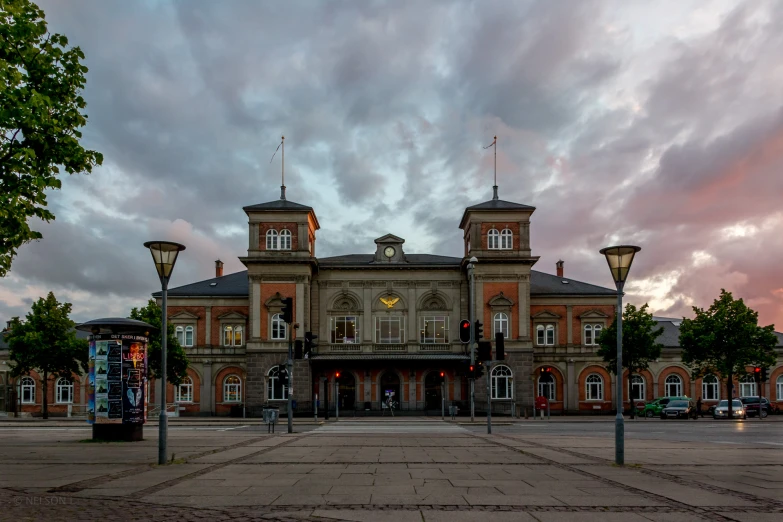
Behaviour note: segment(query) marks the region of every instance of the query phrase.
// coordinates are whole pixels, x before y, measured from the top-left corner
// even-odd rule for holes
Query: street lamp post
[[[167,456],[167,419],[166,408],[167,368],[167,286],[177,259],[179,252],[185,250],[185,246],[177,243],[162,241],[151,241],[143,244],[150,250],[162,285],[162,317],[161,340],[161,374],[160,378],[161,386],[161,407],[159,424],[158,465],[166,464]]]
[[[479,261],[474,255],[469,260],[467,267],[469,282],[470,303],[469,304],[470,340],[469,346],[470,354],[470,365],[474,367],[475,361],[475,331],[475,282],[474,265]],[[474,422],[475,410],[475,379],[470,377],[470,406],[471,422]]]
[[[615,429],[615,461],[617,465],[624,465],[624,422],[623,417],[622,368],[622,302],[623,288],[635,254],[642,249],[637,246],[622,245],[604,248],[599,252],[605,256],[617,288],[617,358],[615,392],[615,396],[617,411]]]

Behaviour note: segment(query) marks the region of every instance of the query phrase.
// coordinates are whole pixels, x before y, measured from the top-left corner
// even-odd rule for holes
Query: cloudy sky
[[[83,144],[104,153],[105,161],[92,175],[71,175],[49,201],[58,219],[40,227],[45,240],[23,247],[8,277],[0,281],[0,319],[26,313],[32,300],[50,291],[74,304],[75,320],[127,314],[159,287],[144,240],[167,237],[188,245],[171,280],[173,287],[213,276],[215,258],[225,261],[227,273],[244,269],[237,259],[247,248],[246,217],[240,207],[279,198],[280,162],[269,160],[283,133],[286,137],[286,181],[289,200],[313,206],[321,223],[318,255],[373,252],[373,239],[390,231],[406,239],[406,252],[462,255],[459,222],[463,207],[491,198],[492,154],[483,148],[498,134],[498,180],[501,198],[536,206],[531,233],[537,270],[551,272],[560,257],[569,277],[611,287],[612,281],[599,248],[621,241],[642,245],[626,289],[632,303],[648,302],[659,315],[689,317],[691,305],[708,306],[724,286],[760,312],[761,323],[783,325],[783,2],[473,1],[316,2],[40,0],[52,32],[63,33],[86,53],[88,120]]]

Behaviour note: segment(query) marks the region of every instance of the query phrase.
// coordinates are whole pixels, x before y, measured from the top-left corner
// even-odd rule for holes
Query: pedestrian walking
[[[703,419],[702,402],[701,398],[700,396],[697,400],[696,405],[698,415],[702,417]]]

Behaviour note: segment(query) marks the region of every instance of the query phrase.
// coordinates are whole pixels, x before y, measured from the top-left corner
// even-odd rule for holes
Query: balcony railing
[[[407,344],[395,343],[378,343],[373,345],[373,352],[407,352]]]
[[[332,344],[328,345],[329,351],[332,352],[362,352],[362,344],[345,343],[343,344]]]

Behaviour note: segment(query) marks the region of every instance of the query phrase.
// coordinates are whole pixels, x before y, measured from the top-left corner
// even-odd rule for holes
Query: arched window
[[[266,232],[266,250],[278,250],[278,234],[276,230],[271,229]]]
[[[225,325],[223,331],[224,335],[223,336],[223,346],[233,346],[233,333],[234,327],[231,325]]]
[[[179,346],[184,346],[185,341],[184,334],[184,327],[182,326],[176,326],[175,330],[177,342],[181,345]]]
[[[285,229],[280,232],[279,236],[279,240],[280,250],[291,250],[292,235],[290,231]]]
[[[237,326],[234,326],[234,346],[241,346],[243,343],[243,327],[239,325],[235,325]]]
[[[224,379],[223,392],[223,402],[241,402],[241,381],[239,377],[235,375],[229,375]]]
[[[192,347],[194,343],[193,344],[194,334],[194,330],[193,326],[186,326],[184,333],[184,343],[181,345],[187,347]]]
[[[500,234],[495,228],[489,230],[487,235],[488,241],[488,249],[499,249],[499,240]]]
[[[631,377],[629,394],[629,398],[637,401],[641,401],[645,400],[646,395],[645,384],[645,379],[640,375],[636,374]]]
[[[588,346],[593,346],[598,345],[598,339],[602,330],[602,325],[598,324],[588,324],[584,326],[584,344]]]
[[[491,395],[492,399],[512,399],[513,374],[510,368],[504,365],[499,365],[492,369],[491,376]]]
[[[28,376],[20,378],[19,387],[19,395],[20,395],[22,404],[35,404],[35,382],[33,378]]]
[[[677,397],[682,396],[682,380],[680,376],[675,374],[670,374],[665,381],[665,397]]]
[[[501,312],[494,314],[493,329],[493,340],[498,332],[502,332],[505,338],[509,338],[509,325],[508,314]]]
[[[288,400],[288,387],[282,384],[279,377],[279,368],[276,365],[269,370],[268,375],[267,398],[269,400]]]
[[[59,378],[56,382],[56,403],[63,404],[69,404],[73,402],[73,390],[74,388],[73,383],[71,380],[64,378]]]
[[[500,237],[500,249],[512,249],[513,245],[513,234],[510,229],[506,228],[501,232]]]
[[[193,382],[190,376],[186,376],[176,388],[176,396],[175,401],[188,403],[193,402]]]
[[[776,399],[779,401],[783,401],[783,375],[781,375],[777,378],[776,383]]]
[[[555,337],[555,330],[554,325],[551,324],[547,325],[539,325],[536,327],[537,335],[537,344],[541,346],[553,346]]]
[[[283,340],[287,338],[287,326],[283,319],[282,314],[274,314],[271,319],[271,339],[276,340]]]
[[[555,379],[551,373],[544,373],[539,376],[538,383],[538,396],[542,396],[546,398],[551,401],[557,400],[556,399]]]
[[[603,380],[601,376],[597,374],[590,374],[586,379],[586,385],[585,396],[586,400],[603,400],[604,395],[603,392]]]
[[[740,381],[740,397],[757,396],[756,389],[756,385],[755,380],[753,375],[745,375]]]
[[[720,387],[718,379],[715,375],[706,375],[702,380],[702,399],[705,400],[716,401],[720,399]]]

